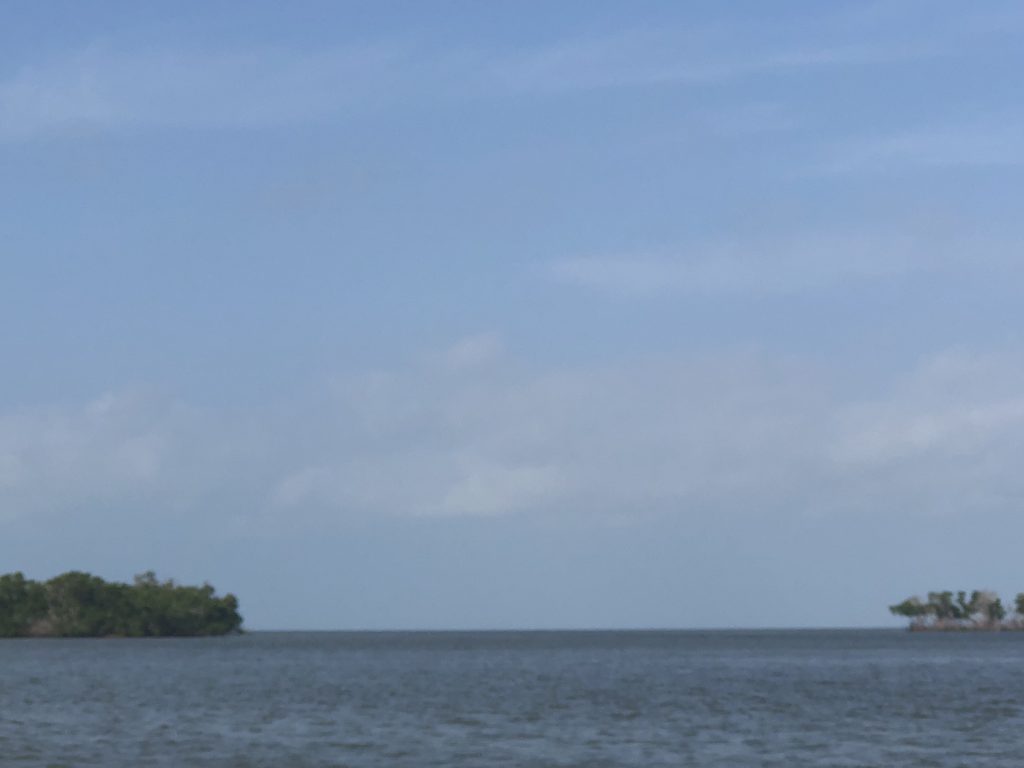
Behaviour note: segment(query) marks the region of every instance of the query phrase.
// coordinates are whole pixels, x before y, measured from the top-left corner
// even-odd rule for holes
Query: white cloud
[[[939,410],[920,413],[898,413],[886,418],[877,415],[866,418],[867,423],[844,437],[835,454],[840,461],[852,463],[873,463],[878,464],[911,458],[932,452],[942,452],[960,455],[973,453],[980,447],[991,443],[1003,433],[1018,433],[1024,426],[1024,397],[1016,397],[1008,400],[980,404],[970,403],[959,405],[951,404]],[[886,410],[894,410],[891,405]]]
[[[1015,511],[1024,499],[1024,478],[1015,466],[1024,448],[1024,369],[1013,354],[1001,359],[960,353],[944,355],[926,362],[895,385],[886,395],[866,402],[846,403],[836,408],[833,421],[836,432],[826,452],[835,480],[833,502],[821,504],[824,509],[880,510],[894,515],[921,512],[937,515],[971,516],[988,512]]]
[[[538,369],[506,360],[496,376],[422,363],[385,373],[355,374],[337,383],[322,399],[240,416],[187,408],[171,401],[116,395],[76,407],[51,407],[0,413],[0,507],[7,517],[124,514],[176,515],[204,526],[244,524],[241,529],[323,527],[351,517],[562,515],[622,521],[656,513],[687,516],[763,514],[779,509],[820,514],[846,514],[881,509],[896,514],[934,512],[969,513],[1018,503],[1024,494],[1017,458],[1024,449],[1024,368],[1012,354],[987,358],[961,353],[926,361],[866,400],[841,395],[836,373],[796,361],[744,356],[654,362],[599,368]]]
[[[132,492],[152,481],[159,473],[162,460],[161,426],[138,410],[130,397],[119,398],[108,394],[79,408],[48,407],[0,413],[0,491],[5,501],[3,507],[9,515],[23,508],[35,509],[40,506],[93,502]]]
[[[487,333],[468,337],[456,343],[447,351],[445,358],[448,365],[455,370],[479,367],[495,360],[501,355],[502,347],[500,339],[497,334]]]
[[[134,514],[186,514],[210,503],[227,486],[236,503],[251,491],[240,486],[234,473],[241,462],[248,467],[256,442],[243,422],[230,422],[225,414],[207,414],[172,400],[148,397],[128,391],[105,394],[92,401],[76,405],[51,405],[0,411],[0,515],[19,516],[72,514],[78,510],[117,509]]]
[[[561,479],[557,470],[550,467],[524,465],[510,466],[498,464],[482,464],[472,459],[461,470],[459,479],[451,485],[439,507],[428,511],[443,515],[478,515],[493,516],[531,510],[536,504],[545,505],[558,495]]]
[[[833,456],[840,464],[878,466],[927,459],[955,461],[965,457],[969,458],[1008,440],[1024,439],[1024,369],[1006,359],[969,355],[962,352],[950,352],[930,360],[907,378],[884,400],[850,405],[838,413],[842,437],[834,446]]]
[[[293,508],[306,504],[365,513],[429,515],[489,515],[519,513],[610,515],[624,508],[637,513],[749,488],[791,470],[777,463],[785,456],[798,466],[803,444],[782,445],[786,433],[807,418],[795,405],[815,401],[799,381],[782,381],[756,363],[711,362],[700,364],[646,366],[637,370],[530,371],[507,366],[500,377],[457,376],[424,368],[383,379],[373,374],[369,384],[341,388],[331,406],[340,429],[355,427],[357,434],[333,435],[302,465],[287,474],[275,491],[276,500]],[[776,457],[763,468],[747,460],[755,453]],[[766,404],[788,402],[786,408],[765,408]],[[734,432],[737,423],[744,425],[742,439]],[[741,374],[742,386],[731,378]]]

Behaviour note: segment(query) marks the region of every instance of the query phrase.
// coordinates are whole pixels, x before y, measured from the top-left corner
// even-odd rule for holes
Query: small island
[[[151,571],[135,577],[133,584],[109,582],[87,573],[71,571],[44,582],[26,579],[20,571],[0,576],[0,637],[158,637],[213,636],[239,632],[242,622],[236,597],[230,594],[217,598],[214,588],[207,583],[200,587],[179,585],[170,580],[160,582]]]
[[[1024,593],[1020,593],[1015,597],[1014,614],[1009,615],[1002,601],[995,592],[984,590],[973,590],[968,598],[967,591],[945,591],[929,592],[925,600],[915,596],[889,607],[891,614],[910,619],[909,630],[914,631],[985,631],[1024,630]]]

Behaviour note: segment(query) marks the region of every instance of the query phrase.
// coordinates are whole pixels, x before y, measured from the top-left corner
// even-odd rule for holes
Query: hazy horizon
[[[0,4],[0,570],[45,579],[72,568],[123,581],[142,571],[237,593],[248,629],[898,628],[886,606],[935,588],[1021,592],[1024,419],[1024,231],[1017,203],[1024,161],[1024,113],[1017,103],[1024,11],[1017,3],[533,3],[178,3],[172,8],[106,1]]]

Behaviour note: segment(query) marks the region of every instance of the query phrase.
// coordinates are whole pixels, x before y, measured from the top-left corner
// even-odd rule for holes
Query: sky
[[[0,2],[0,569],[43,579],[74,568],[123,581],[144,570],[237,593],[250,629],[644,628],[896,626],[885,606],[930,588],[1024,590],[1019,542],[1024,541],[1024,265],[1020,189],[1024,179],[1023,8],[1015,2],[350,2]]]

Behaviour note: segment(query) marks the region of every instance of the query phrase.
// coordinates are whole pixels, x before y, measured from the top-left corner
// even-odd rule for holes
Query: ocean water
[[[119,640],[0,640],[0,766],[539,766],[1024,766],[1024,634],[913,634],[897,631],[725,631],[721,632],[256,633],[215,639]]]

